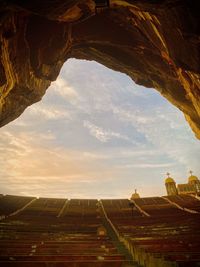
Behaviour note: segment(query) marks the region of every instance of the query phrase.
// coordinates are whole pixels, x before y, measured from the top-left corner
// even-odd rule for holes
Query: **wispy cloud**
[[[66,109],[57,107],[52,105],[44,106],[46,105],[40,105],[42,106],[37,105],[33,105],[29,110],[30,115],[36,116],[45,120],[54,120],[68,118],[66,119],[71,119],[71,117],[69,113]]]
[[[137,109],[132,108],[132,112],[128,109],[121,107],[113,107],[113,111],[118,117],[121,121],[122,124],[127,122],[135,128],[140,134],[144,136],[148,143],[154,146],[157,151],[156,154],[160,153],[168,155],[172,159],[176,162],[182,164],[184,169],[193,169],[199,172],[200,170],[198,160],[200,157],[200,145],[198,140],[196,140],[184,119],[183,114],[170,105],[166,105],[162,108],[158,107],[159,108],[154,107],[151,111],[147,110]],[[148,145],[144,146],[148,148]]]
[[[57,94],[64,98],[68,101],[75,103],[79,96],[76,90],[74,90],[74,88],[67,83],[66,79],[64,79],[60,77],[58,77],[58,79],[54,82],[52,83],[51,87],[51,91],[52,91]]]
[[[186,181],[188,169],[192,168],[196,175],[200,174],[199,160],[200,156],[200,145],[193,135],[180,112],[152,90],[137,86],[127,76],[113,71],[93,62],[69,60],[62,69],[60,76],[50,87],[41,102],[30,106],[19,119],[0,129],[0,180],[2,193],[63,197],[128,197],[134,188],[139,188],[141,195],[159,195],[164,194],[163,180],[166,172],[170,171],[177,181],[182,182]]]
[[[131,142],[130,138],[117,132],[109,131],[111,130],[106,130],[100,127],[99,127],[92,123],[88,121],[84,121],[83,123],[84,127],[88,129],[91,135],[93,136],[101,142],[107,142],[112,139],[115,138],[120,139]]]
[[[120,166],[117,167],[120,168],[143,168],[141,169],[148,168],[167,168],[165,167],[170,168],[168,167],[172,168],[175,164],[176,163],[162,163],[158,164],[154,163],[138,163],[134,164],[127,164]]]

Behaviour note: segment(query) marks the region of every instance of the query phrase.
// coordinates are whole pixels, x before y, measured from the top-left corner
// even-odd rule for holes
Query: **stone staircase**
[[[103,226],[104,226],[107,231],[107,234],[110,238],[120,254],[124,255],[126,260],[122,267],[141,267],[135,260],[134,262],[131,254],[122,241],[121,242],[117,234],[109,220],[105,212],[101,202],[100,203],[100,214]]]

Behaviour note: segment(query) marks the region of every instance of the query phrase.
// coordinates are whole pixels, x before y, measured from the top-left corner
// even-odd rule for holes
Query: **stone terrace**
[[[119,267],[142,266],[151,267],[156,266],[169,267],[173,266],[188,267],[200,266],[200,233],[199,224],[200,220],[199,207],[199,200],[191,196],[181,196],[176,198],[160,197],[134,199],[133,203],[126,199],[99,200],[91,199],[64,199],[42,198],[10,196],[0,196],[0,265],[18,267],[34,266],[69,267]]]

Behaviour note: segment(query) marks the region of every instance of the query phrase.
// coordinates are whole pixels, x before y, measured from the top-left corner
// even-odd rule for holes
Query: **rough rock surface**
[[[30,105],[40,100],[52,81],[56,79],[63,64],[70,57],[97,61],[112,69],[128,74],[136,83],[158,90],[161,94],[182,111],[195,134],[200,140],[200,33],[198,1],[184,0],[123,0],[110,0],[109,7],[99,8],[93,0],[72,0],[66,1],[60,0],[54,1],[46,0],[24,1],[16,0],[0,1],[0,53],[1,57],[0,70],[0,127],[15,119]],[[99,2],[109,2],[107,1],[95,1]]]

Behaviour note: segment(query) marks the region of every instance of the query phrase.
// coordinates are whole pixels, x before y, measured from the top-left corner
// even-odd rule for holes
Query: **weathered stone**
[[[200,138],[200,53],[199,49],[200,35],[200,28],[197,1],[156,0],[152,1],[128,1],[111,0],[109,8],[101,9],[95,9],[95,1],[79,1],[75,0],[67,1],[46,1],[2,1],[0,12],[0,43],[1,47],[0,82],[0,125],[2,126],[16,118],[23,112],[25,108],[41,99],[51,82],[56,79],[63,64],[70,57],[97,61],[112,69],[128,74],[136,83],[158,90],[161,94],[182,111],[197,137]]]

